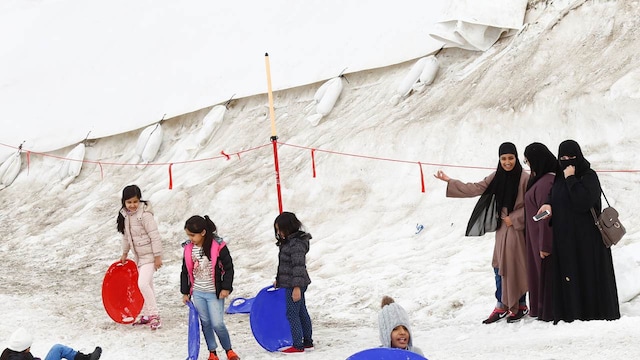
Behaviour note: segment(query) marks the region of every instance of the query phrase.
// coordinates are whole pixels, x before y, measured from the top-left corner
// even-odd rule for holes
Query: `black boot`
[[[92,353],[88,354],[84,354],[80,352],[78,352],[74,358],[74,360],[96,360],[100,359],[102,351],[101,347],[96,347],[94,351]]]

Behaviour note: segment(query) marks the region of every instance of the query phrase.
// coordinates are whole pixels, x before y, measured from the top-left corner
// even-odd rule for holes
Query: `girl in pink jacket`
[[[141,200],[141,189],[135,185],[129,185],[123,189],[121,202],[122,206],[117,217],[117,230],[123,234],[122,245],[123,250],[121,258],[122,263],[126,262],[130,249],[133,253],[134,260],[137,264],[139,273],[138,284],[144,299],[144,305],[140,315],[133,325],[142,325],[149,324],[151,329],[155,330],[161,327],[161,322],[155,296],[153,281],[153,273],[162,266],[162,241],[148,201]]]

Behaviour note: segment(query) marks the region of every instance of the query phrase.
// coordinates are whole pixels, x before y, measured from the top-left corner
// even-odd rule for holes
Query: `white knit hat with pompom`
[[[387,298],[392,303],[383,300],[383,305],[381,310],[378,315],[379,329],[379,334],[382,347],[391,347],[391,333],[396,327],[401,325],[407,328],[410,336],[409,339],[409,348],[413,347],[409,317],[405,310],[398,304],[394,302],[392,298]]]

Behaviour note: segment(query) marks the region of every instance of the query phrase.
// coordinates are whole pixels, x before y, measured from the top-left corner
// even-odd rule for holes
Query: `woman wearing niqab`
[[[552,215],[551,224],[553,231],[553,310],[554,325],[560,321],[571,322],[575,320],[614,320],[620,318],[619,304],[611,250],[604,245],[600,233],[595,224],[590,209],[594,208],[599,215],[601,209],[601,188],[598,176],[584,156],[578,143],[573,140],[566,140],[559,145],[558,158],[561,172],[556,175],[548,203],[551,207]]]

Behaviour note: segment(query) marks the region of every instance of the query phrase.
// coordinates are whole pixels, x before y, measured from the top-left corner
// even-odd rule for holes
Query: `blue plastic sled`
[[[284,347],[292,346],[293,342],[289,323],[286,317],[286,311],[285,288],[274,289],[271,285],[262,289],[256,296],[253,301],[250,314],[250,323],[252,332],[257,342],[265,349],[271,352],[275,352]]]
[[[200,339],[199,318],[197,310],[191,301],[188,301],[187,304],[189,308],[188,331],[188,355],[187,360],[197,360],[199,355],[200,345]]]
[[[250,313],[251,311],[252,305],[255,298],[243,298],[239,297],[231,301],[231,302],[226,311],[227,314],[244,313]]]
[[[346,360],[427,360],[426,358],[420,355],[406,350],[391,348],[378,347],[364,350],[354,354],[347,358]]]

